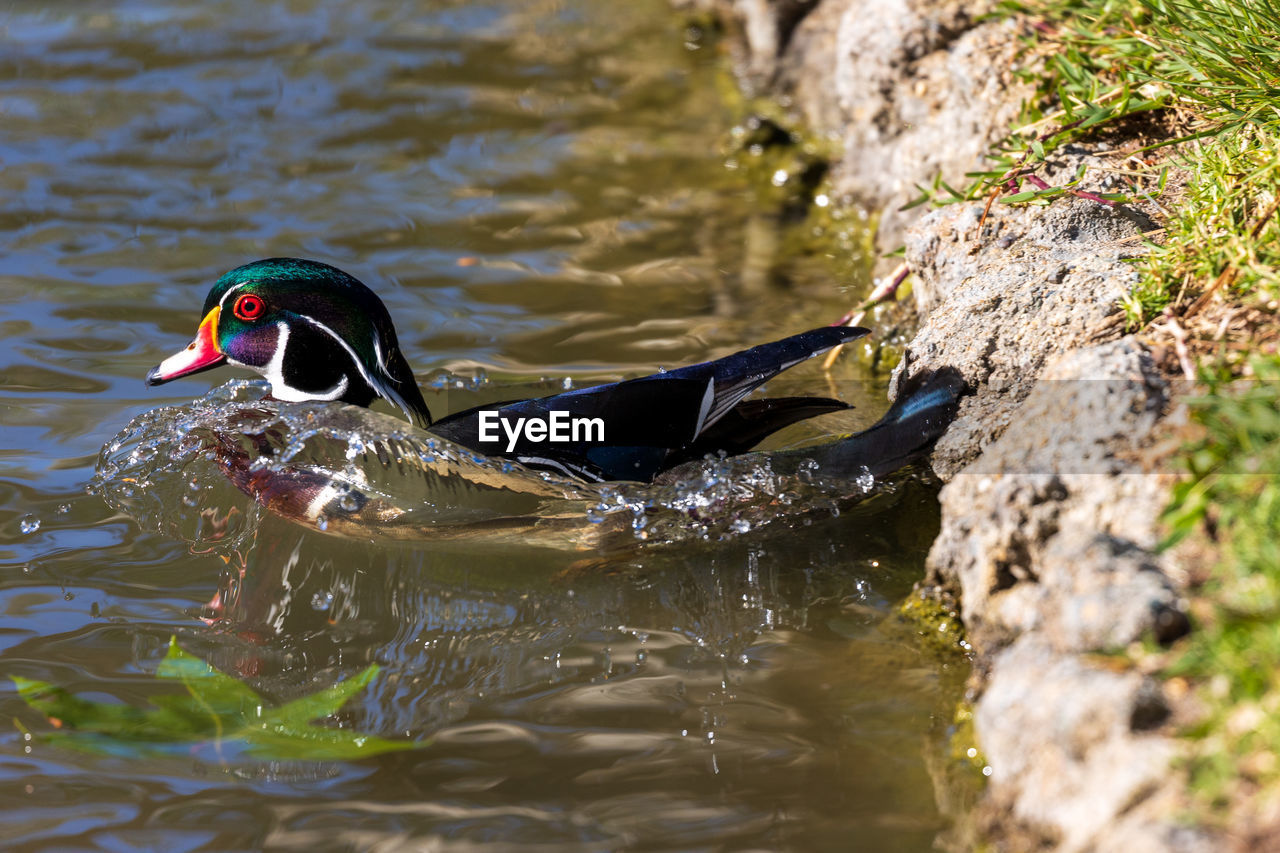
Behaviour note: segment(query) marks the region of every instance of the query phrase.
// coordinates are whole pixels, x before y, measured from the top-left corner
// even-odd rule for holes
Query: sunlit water
[[[541,845],[546,850],[747,848],[929,850],[952,808],[944,739],[965,668],[932,655],[889,614],[917,577],[937,524],[932,488],[909,478],[858,502],[832,500],[754,469],[716,469],[639,507],[626,490],[558,495],[573,530],[600,530],[621,517],[624,548],[513,537],[330,536],[263,512],[187,458],[154,465],[127,495],[121,463],[89,494],[100,449],[138,415],[176,405],[175,423],[231,371],[146,390],[145,370],[190,340],[207,287],[225,269],[260,256],[303,255],[338,264],[372,285],[388,304],[436,414],[507,396],[514,385],[543,392],[692,362],[835,320],[857,297],[819,261],[779,254],[783,227],[724,160],[731,115],[716,93],[714,47],[690,39],[663,2],[585,2],[84,4],[5,12],[0,19],[0,331],[0,536],[0,670],[116,702],[145,705],[169,637],[280,702],[323,688],[376,660],[384,669],[337,721],[388,737],[431,742],[423,749],[344,763],[80,753],[38,738],[50,725],[0,682],[0,713],[37,733],[0,735],[0,793],[5,843],[25,848],[202,849]],[[844,358],[828,378],[813,363],[770,385],[773,392],[839,394],[859,409],[789,430],[775,445],[853,429],[877,416],[884,385]],[[736,481],[753,510],[709,519],[705,502]],[[656,506],[668,513],[652,539],[634,524]],[[486,512],[487,499],[464,494],[448,511]]]

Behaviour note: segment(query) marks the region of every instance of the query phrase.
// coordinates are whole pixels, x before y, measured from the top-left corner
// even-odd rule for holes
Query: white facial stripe
[[[301,314],[297,315],[328,335],[336,341],[348,355],[358,371],[368,384],[376,388],[376,384],[370,376],[356,353],[345,340],[325,324],[309,316]]]
[[[224,293],[219,302],[219,308],[221,309],[225,308],[225,304],[229,296],[237,290],[249,283],[250,282],[241,282],[231,287]]]
[[[357,369],[368,385],[381,395],[402,409],[412,422],[413,414],[409,406],[402,396],[377,377],[371,376],[353,349],[335,332],[326,325],[308,315],[298,315],[333,338],[347,352]],[[375,354],[379,367],[385,375],[389,375],[383,356],[380,341],[375,335],[374,343]]]
[[[344,375],[338,383],[323,392],[308,392],[293,388],[285,380],[283,373],[283,359],[290,335],[289,326],[283,321],[279,321],[277,342],[270,362],[260,369],[271,385],[273,396],[282,401],[299,402],[309,400],[337,400],[345,394],[349,387],[349,378]],[[413,421],[413,413],[403,397],[379,378],[371,376],[353,349],[333,330],[325,324],[308,315],[296,314],[301,318],[331,337],[348,355],[353,365],[369,386],[403,410],[407,417]],[[384,374],[389,375],[380,341],[375,334],[374,347],[378,365]],[[241,282],[228,289],[220,299],[219,306],[223,307],[230,295],[250,282]],[[239,364],[232,359],[227,358],[230,363]]]
[[[277,390],[282,391],[288,387],[284,379],[282,369],[285,351],[290,335],[290,331],[287,324],[282,321],[277,323],[278,335],[276,345],[271,358],[267,365],[260,368],[263,374],[272,386],[273,394],[277,394]]]
[[[316,400],[334,401],[340,398],[345,394],[349,384],[348,378],[344,375],[338,383],[324,391],[301,391],[288,386],[281,381],[271,380],[272,394],[278,400],[290,402],[302,402]]]

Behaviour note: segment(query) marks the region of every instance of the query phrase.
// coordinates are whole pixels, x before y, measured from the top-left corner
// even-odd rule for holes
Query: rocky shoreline
[[[747,91],[778,98],[815,132],[839,138],[841,153],[830,174],[835,192],[879,212],[878,249],[905,245],[905,261],[915,276],[920,329],[906,349],[902,374],[947,367],[960,370],[974,392],[935,451],[933,466],[942,478],[942,530],[931,551],[924,588],[959,608],[975,658],[971,695],[976,739],[991,768],[988,788],[968,831],[996,850],[1196,851],[1221,849],[1224,838],[1183,821],[1186,782],[1179,763],[1186,745],[1174,735],[1179,699],[1162,682],[1106,655],[1146,641],[1169,642],[1187,632],[1187,574],[1174,554],[1157,552],[1160,516],[1171,490],[1170,460],[1185,413],[1159,353],[1125,331],[1120,301],[1140,276],[1130,262],[1164,214],[1155,201],[1111,207],[1088,198],[1064,196],[1044,207],[973,203],[900,209],[937,175],[958,185],[1013,123],[1032,88],[1016,73],[1035,61],[1020,50],[1029,22],[987,14],[989,3],[933,0],[684,0],[723,24]],[[1079,190],[1101,193],[1140,144],[1120,132],[1101,142],[1063,147],[1036,174],[1049,185],[1060,185],[1087,169]]]

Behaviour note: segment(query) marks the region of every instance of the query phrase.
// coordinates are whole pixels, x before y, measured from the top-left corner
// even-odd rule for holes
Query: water
[[[517,2],[466,3],[294,2],[267,5],[228,0],[194,5],[150,2],[11,8],[0,15],[0,184],[6,200],[0,233],[0,670],[138,708],[167,691],[153,676],[171,637],[277,703],[309,694],[378,661],[382,673],[331,723],[429,744],[422,749],[353,761],[250,760],[236,755],[77,752],[40,738],[51,726],[0,682],[0,717],[23,722],[0,737],[0,800],[7,843],[27,849],[480,846],[528,845],[560,850],[745,848],[928,850],[953,809],[943,741],[965,668],[933,656],[888,615],[916,578],[938,522],[932,487],[909,479],[859,505],[825,507],[769,525],[743,515],[671,545],[637,541],[615,553],[476,539],[432,543],[324,535],[257,510],[228,485],[174,464],[127,499],[86,493],[101,447],[138,415],[200,397],[232,371],[144,389],[146,369],[191,340],[205,292],[221,271],[260,256],[303,255],[338,264],[372,285],[388,304],[435,413],[500,398],[513,384],[551,391],[695,361],[834,320],[854,301],[825,263],[786,252],[796,235],[724,160],[732,115],[717,93],[715,45],[692,39],[663,3]],[[771,393],[840,393],[859,409],[790,430],[777,445],[858,427],[878,415],[884,385],[844,358],[829,379],[813,363],[770,385]],[[630,515],[614,494],[591,494],[574,512]]]

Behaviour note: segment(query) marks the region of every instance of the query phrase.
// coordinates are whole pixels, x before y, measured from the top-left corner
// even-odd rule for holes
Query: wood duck
[[[401,350],[388,311],[372,290],[345,272],[317,261],[274,257],[241,266],[221,276],[208,295],[196,336],[188,347],[166,359],[147,374],[147,385],[157,385],[228,363],[253,369],[269,381],[273,398],[285,401],[338,401],[366,407],[380,396],[403,411],[416,426],[487,456],[513,459],[528,467],[569,475],[587,481],[649,481],[678,465],[712,454],[736,455],[747,451],[769,434],[805,418],[847,408],[841,401],[819,397],[742,399],[773,376],[832,347],[868,334],[864,327],[823,327],[748,349],[720,359],[634,379],[544,397],[481,406],[433,420]],[[583,434],[554,435],[555,422],[584,424]],[[519,421],[544,423],[542,430],[509,431]],[[914,448],[930,437],[912,436],[906,441]]]

